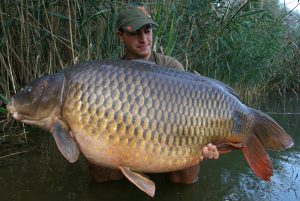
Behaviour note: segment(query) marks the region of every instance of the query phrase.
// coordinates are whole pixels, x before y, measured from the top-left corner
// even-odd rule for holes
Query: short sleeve
[[[154,62],[159,65],[175,69],[185,71],[185,70],[182,64],[176,59],[172,57],[160,54],[161,53],[153,52],[150,58],[150,60]]]
[[[177,59],[170,57],[168,62],[166,62],[166,66],[172,68],[179,70],[185,71],[184,67],[183,66]]]

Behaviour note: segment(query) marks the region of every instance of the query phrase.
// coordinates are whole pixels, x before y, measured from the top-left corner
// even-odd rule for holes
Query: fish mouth
[[[15,107],[10,103],[6,105],[6,108],[8,111],[13,117],[14,118],[18,120],[20,120],[19,116],[20,116],[18,112],[17,112]]]
[[[10,103],[6,105],[6,108],[9,112],[10,113],[13,115],[15,112],[16,114],[16,110],[14,106],[13,107],[11,103]]]
[[[19,120],[23,122],[24,118],[25,120],[27,115],[22,113],[20,113],[20,110],[18,113],[16,106],[14,104],[13,98],[6,106],[7,111],[11,114],[14,119]]]
[[[14,119],[18,120],[24,123],[32,125],[36,125],[46,129],[49,129],[52,121],[53,114],[49,115],[50,116],[40,118],[35,115],[29,114],[25,112],[20,111],[16,111],[18,110],[14,104],[13,105],[13,101],[9,103],[6,106],[7,109]]]

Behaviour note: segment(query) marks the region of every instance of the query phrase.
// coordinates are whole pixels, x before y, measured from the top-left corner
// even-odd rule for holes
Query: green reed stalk
[[[154,31],[154,46],[155,50],[175,57],[184,64],[188,71],[196,71],[203,75],[223,81],[233,87],[244,97],[254,97],[274,91],[299,91],[299,59],[296,53],[299,49],[299,26],[295,26],[292,19],[272,1],[262,3],[252,0],[243,2],[226,0],[217,2],[210,0],[197,1],[193,0],[145,0],[147,7],[155,21],[160,25]],[[31,80],[44,74],[52,74],[69,65],[80,61],[113,58],[119,58],[124,51],[116,36],[116,23],[117,11],[128,1],[106,0],[90,0],[82,1],[78,0],[58,1],[41,0],[31,1],[3,0],[0,4],[0,12],[2,35],[0,43],[0,92],[8,97],[14,93]]]
[[[7,113],[7,111],[4,107],[4,106],[2,108],[2,104],[3,105],[7,105],[9,101],[4,95],[0,94],[0,113],[5,114]]]

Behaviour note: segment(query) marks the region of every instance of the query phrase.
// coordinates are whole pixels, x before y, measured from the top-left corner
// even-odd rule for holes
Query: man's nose
[[[146,34],[144,33],[140,33],[139,38],[140,41],[142,42],[146,42]]]

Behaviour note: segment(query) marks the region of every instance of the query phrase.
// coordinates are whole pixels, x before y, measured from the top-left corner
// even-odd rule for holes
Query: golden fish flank
[[[238,100],[235,92],[224,84],[199,75],[162,68],[151,64],[125,61],[115,62],[90,62],[78,64],[64,70],[56,75],[44,77],[32,83],[36,88],[38,92],[45,87],[43,83],[47,82],[50,89],[44,93],[46,97],[38,97],[32,100],[36,95],[29,96],[22,91],[13,97],[8,109],[19,120],[49,129],[52,133],[59,149],[67,160],[74,163],[78,158],[79,150],[92,164],[120,169],[123,173],[127,177],[143,190],[153,197],[153,193],[138,184],[141,183],[153,189],[153,183],[146,180],[135,182],[135,178],[144,178],[141,176],[131,177],[136,174],[132,171],[149,172],[166,172],[180,170],[198,164],[202,147],[210,142],[215,143],[226,144],[225,148],[242,149],[248,163],[254,172],[261,178],[267,181],[272,174],[271,163],[263,147],[277,149],[284,149],[293,145],[293,141],[271,118],[259,111],[247,107]],[[48,114],[51,121],[41,124],[38,118],[42,114]],[[37,114],[25,114],[32,105]],[[52,101],[46,104],[39,99]],[[33,89],[32,93],[36,93]]]

